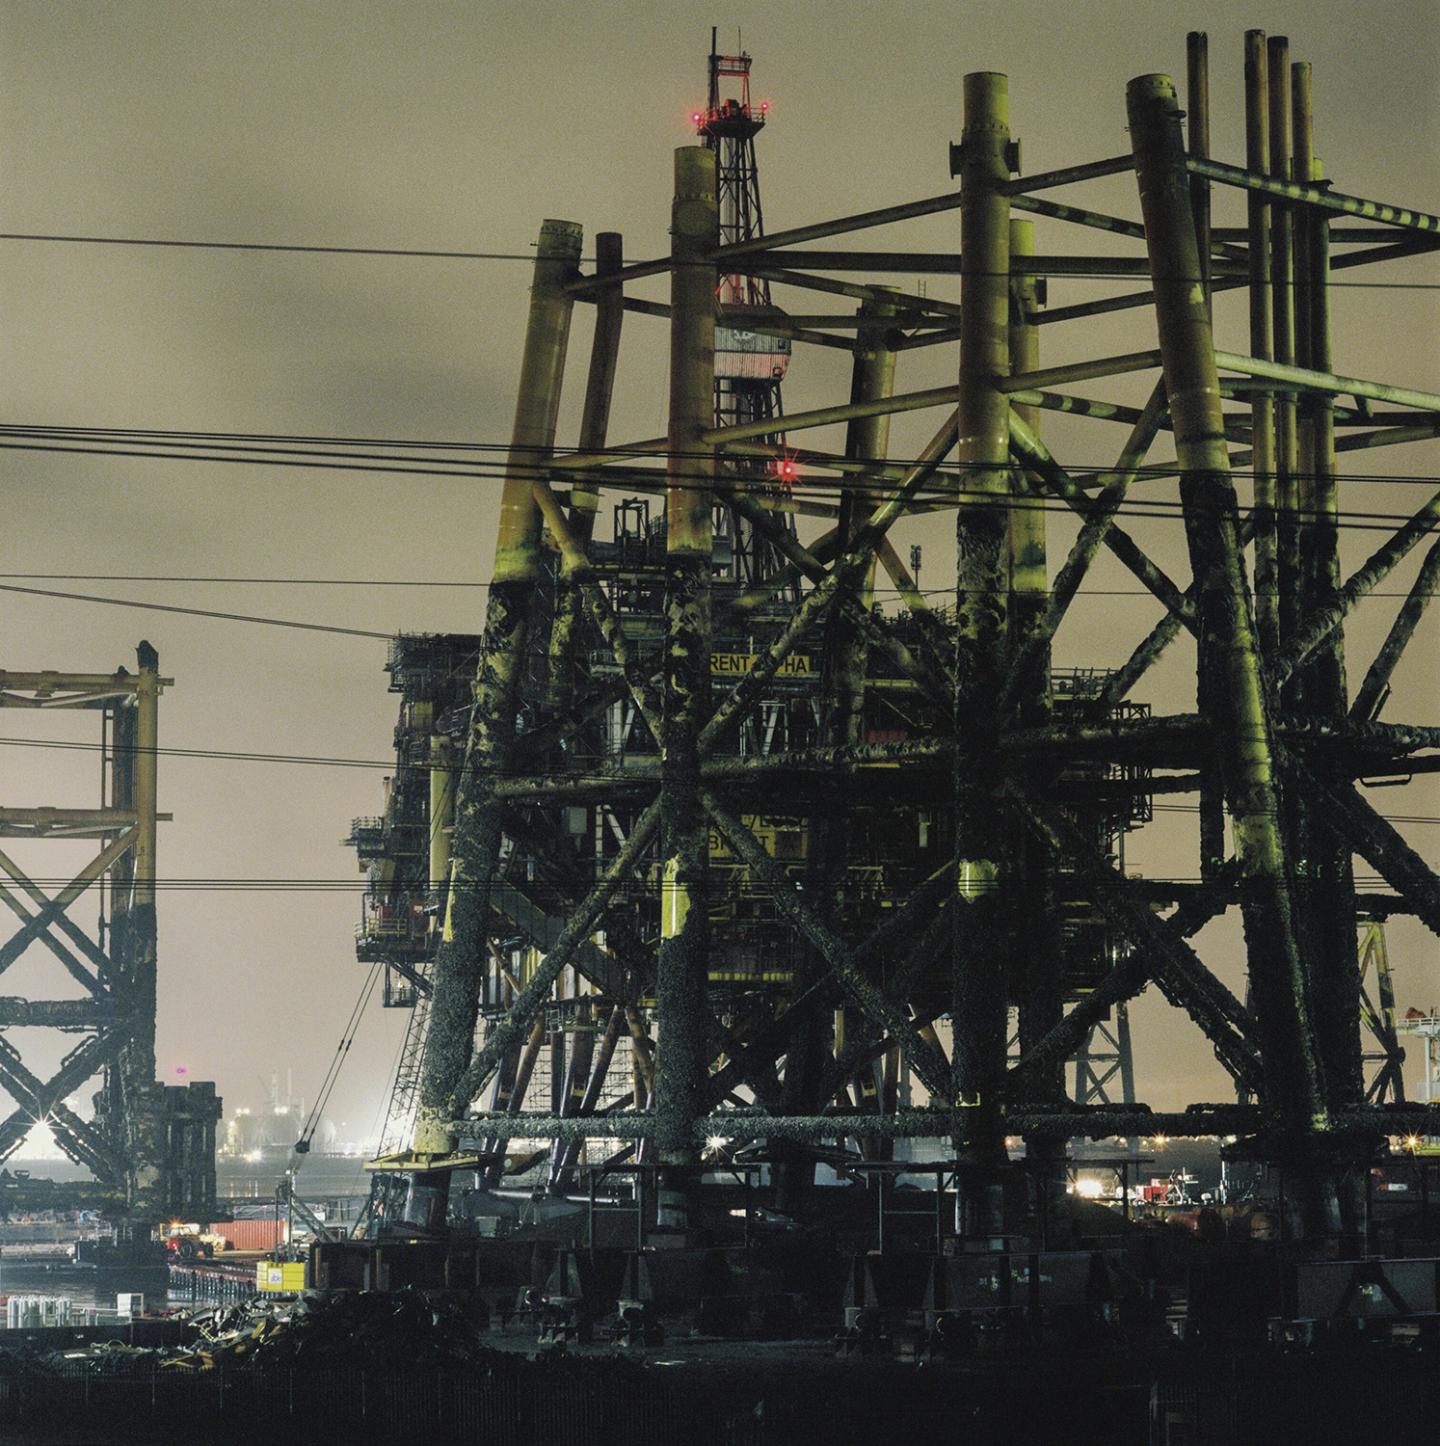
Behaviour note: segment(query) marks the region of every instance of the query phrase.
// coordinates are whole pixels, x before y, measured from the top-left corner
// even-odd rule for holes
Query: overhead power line
[[[185,606],[29,587],[8,583],[0,583],[0,591],[67,601],[75,601],[254,624],[388,641],[394,636],[393,632],[368,630],[289,619],[283,619]]]
[[[479,251],[407,247],[346,246],[268,242],[211,241],[184,239],[104,236],[63,233],[0,233],[0,241],[31,242],[147,248],[202,250],[254,253],[279,253],[476,261],[534,262],[535,252]],[[729,259],[732,270],[782,265],[794,261],[782,247]],[[1328,276],[1325,283],[1330,288],[1361,289],[1440,290],[1440,283],[1340,281]],[[1147,277],[1124,275],[1098,267],[1093,271],[1065,270],[1064,277],[1132,284]],[[678,262],[669,256],[640,261],[635,265],[670,269],[678,265],[693,265],[724,269],[727,257],[714,261]],[[917,274],[954,274],[949,268],[937,267],[929,272],[916,272],[912,265],[900,269]],[[885,268],[883,252],[876,259],[874,270],[882,273],[896,268]],[[824,273],[837,267],[811,264],[807,269]],[[580,258],[580,264],[594,264],[594,258]],[[1415,255],[1427,254],[1425,248],[1416,246]],[[997,274],[971,271],[971,275]],[[771,284],[785,285],[782,278]]]
[[[508,477],[530,471],[539,479],[549,479],[558,469],[536,463],[533,467],[469,465],[467,469],[399,465],[384,457],[361,461],[336,460],[321,452],[276,457],[264,454],[216,455],[106,447],[82,447],[27,441],[0,441],[0,450],[48,451],[91,456],[117,456],[150,459],[446,477],[466,481],[503,482]],[[974,507],[1026,508],[1068,515],[1073,508],[1063,500],[1042,496],[996,498],[994,493],[932,484],[913,499],[917,505],[948,504],[965,497]],[[602,473],[608,484],[638,486],[645,482],[673,489],[714,491],[723,502],[723,487],[717,488],[713,476],[697,472],[636,477],[611,467]],[[1299,521],[1332,522],[1352,530],[1389,531],[1388,524],[1408,521],[1407,514],[1343,509],[1333,513],[1290,512]],[[874,491],[875,482],[862,478],[853,481],[810,477],[784,488],[788,495],[824,499],[852,490]],[[1187,510],[1177,498],[1129,498],[1116,510],[1121,516],[1182,519]],[[935,471],[940,479],[970,470],[995,470],[978,465],[950,464]],[[1072,477],[1079,473],[1103,474],[1114,467],[1064,467]],[[1393,479],[1381,476],[1364,480],[1437,483],[1440,479],[1416,477]],[[668,455],[660,451],[634,455],[659,459]]]
[[[565,449],[494,441],[359,437],[294,434],[236,433],[15,423],[0,423],[0,438],[83,443],[138,442],[166,448],[165,459],[184,460],[198,451],[205,454],[195,460],[228,460],[210,455],[216,452],[240,452],[243,458],[292,455],[307,459],[424,463],[443,468],[484,467],[479,473],[445,471],[441,475],[488,478],[529,471],[546,478],[557,476],[570,480],[572,454]],[[713,461],[713,452],[621,443],[600,450],[610,461],[583,470],[586,478],[628,479],[621,461]],[[1440,473],[1367,473],[1335,470],[1324,473],[1328,480],[1385,484],[1440,485]],[[488,453],[505,456],[503,463],[437,458],[410,458],[393,455],[395,449]],[[803,473],[802,485],[816,489],[839,490],[876,487],[874,478],[827,477]],[[1062,470],[1077,481],[1092,480],[1115,472],[1115,462],[1083,462],[1057,458]],[[860,472],[867,465],[903,468],[921,463],[921,458],[889,455],[883,457],[847,459],[847,468]],[[1137,481],[1173,479],[1180,474],[1177,466],[1140,465],[1133,469]],[[936,477],[960,476],[967,470],[993,471],[988,464],[949,461],[935,467]],[[800,467],[826,468],[824,462],[808,460],[804,447],[786,449]],[[1255,471],[1231,466],[1231,477],[1252,479]],[[1427,416],[1440,439],[1440,412]],[[676,480],[700,479],[701,474],[680,471]],[[536,455],[533,467],[517,460],[528,452]],[[1298,470],[1291,473],[1298,480],[1311,480],[1314,474]],[[776,435],[784,434],[784,417],[776,417]],[[356,453],[337,450],[354,447],[383,450]],[[76,450],[110,455],[96,445]],[[764,459],[745,456],[741,462],[762,463]],[[1413,421],[1415,413],[1405,412],[1402,424]],[[1380,415],[1372,420],[1378,425],[1387,420]]]

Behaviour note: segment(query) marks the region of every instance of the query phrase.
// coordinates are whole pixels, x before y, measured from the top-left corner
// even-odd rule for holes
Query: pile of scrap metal
[[[30,1341],[0,1348],[0,1377],[20,1375],[148,1375],[155,1372],[194,1373],[241,1369],[320,1370],[345,1367],[430,1371],[492,1369],[497,1361],[513,1358],[480,1343],[486,1317],[449,1293],[405,1290],[393,1293],[363,1292],[304,1298],[286,1305],[258,1297],[246,1303],[205,1308],[172,1316],[184,1333],[179,1343],[145,1346],[109,1340],[46,1347]]]
[[[82,1377],[130,1377],[150,1374],[167,1352],[152,1346],[133,1346],[123,1340],[98,1340],[82,1345],[57,1348],[26,1340],[15,1345],[0,1346],[0,1379],[43,1376],[48,1377]]]
[[[185,1372],[203,1372],[215,1369],[218,1364],[231,1365],[248,1363],[287,1326],[289,1311],[257,1298],[246,1304],[213,1307],[190,1313],[188,1322],[195,1334],[193,1339],[180,1353],[169,1353],[159,1361],[160,1368]]]
[[[196,1338],[185,1352],[170,1355],[161,1363],[164,1369],[193,1372],[252,1365],[257,1369],[373,1366],[395,1369],[435,1370],[489,1365],[499,1353],[480,1344],[479,1333],[484,1324],[461,1300],[446,1293],[405,1290],[393,1293],[363,1292],[307,1297],[287,1307],[261,1301],[197,1312],[190,1319]]]

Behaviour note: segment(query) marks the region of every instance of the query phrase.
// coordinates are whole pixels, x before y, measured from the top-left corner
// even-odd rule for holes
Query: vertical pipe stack
[[[429,860],[428,873],[431,892],[438,896],[445,888],[449,876],[456,782],[452,746],[448,737],[437,734],[430,737],[429,818]]]
[[[705,1043],[705,1001],[708,961],[706,890],[708,827],[700,805],[698,736],[708,701],[710,649],[709,589],[712,537],[713,445],[702,440],[714,424],[714,325],[716,274],[713,256],[719,234],[715,152],[699,146],[676,150],[672,243],[665,620],[666,646],[661,748],[661,907],[657,1005],[661,1067],[656,1076],[657,1148],[661,1165],[673,1168],[659,1189],[657,1223],[680,1228],[687,1224],[683,1168],[694,1160],[693,1120],[703,1112],[703,1091],[709,1064]]]
[[[1333,1111],[1362,1102],[1364,1094],[1361,1040],[1356,1023],[1362,1009],[1351,847],[1322,808],[1296,809],[1304,868],[1296,867],[1304,902],[1317,1052],[1322,1063],[1327,1104]],[[1307,616],[1332,604],[1341,585],[1338,550],[1334,401],[1327,393],[1307,395],[1301,412],[1300,555],[1302,601]],[[1329,295],[1329,223],[1324,213],[1308,207],[1297,241],[1297,312],[1304,313],[1306,350],[1297,358],[1300,364],[1325,373],[1333,371]],[[1348,709],[1342,629],[1336,629],[1314,652],[1300,674],[1305,711],[1343,719]],[[1292,99],[1296,178],[1309,184],[1321,180],[1314,142],[1312,74],[1308,63],[1292,66]],[[1347,1228],[1357,1227],[1363,1206],[1358,1174],[1352,1171],[1341,1201]]]
[[[1001,188],[1009,177],[1008,79],[1002,74],[981,72],[964,78],[964,129],[960,148],[961,298],[957,460],[958,467],[955,721],[958,732],[981,741],[996,732],[995,702],[1003,681],[1006,635],[1008,513],[1011,490],[1008,401],[996,384],[1009,374],[1010,259],[1009,254],[1009,200]],[[963,1163],[959,1228],[966,1233],[994,1237],[1004,1231],[1003,1193],[998,1172],[1004,1161],[1003,1092],[1006,1054],[1007,1000],[1006,960],[998,897],[1001,845],[993,800],[983,779],[974,775],[962,754],[954,784],[958,904],[953,992],[953,1078],[955,1101],[968,1115],[955,1145]]]
[[[1257,389],[1251,401],[1255,523],[1255,585],[1257,633],[1262,656],[1268,659],[1278,654],[1280,632],[1276,538],[1276,447],[1275,406],[1270,391]],[[1247,195],[1249,278],[1249,327],[1251,355],[1263,360],[1274,358],[1274,322],[1272,294],[1271,207],[1263,193],[1250,191]],[[1270,173],[1268,77],[1265,34],[1260,30],[1246,31],[1244,67],[1245,83],[1246,169],[1258,174]]]
[[[419,1156],[448,1154],[456,1144],[446,1125],[469,1101],[454,1098],[473,1051],[492,887],[501,845],[501,806],[489,793],[489,779],[507,769],[514,740],[517,696],[526,661],[533,587],[540,565],[541,517],[534,495],[534,479],[552,450],[572,307],[566,284],[579,262],[582,232],[575,223],[551,220],[541,224],[511,443],[502,490],[495,559],[464,767],[457,792],[444,932],[435,960],[431,1012],[413,1146]],[[405,1218],[417,1225],[443,1225],[447,1186],[444,1173],[422,1171],[413,1178]]]
[[[1294,392],[1275,394],[1275,486],[1277,509],[1277,561],[1276,586],[1281,640],[1287,643],[1297,630],[1299,619],[1298,568],[1298,538],[1296,532],[1297,404]],[[1276,362],[1293,365],[1295,358],[1295,283],[1293,207],[1280,203],[1270,205],[1273,325],[1273,352]],[[1277,180],[1292,179],[1289,44],[1287,37],[1273,36],[1267,39],[1270,175]]]
[[[847,590],[849,597],[832,610],[826,622],[822,679],[822,734],[829,745],[848,749],[864,741],[864,704],[868,649],[855,610],[872,606],[876,564],[874,559]],[[859,307],[850,392],[852,405],[893,395],[897,356],[885,343],[885,335],[898,313],[893,305],[871,298]],[[823,807],[812,814],[810,888],[813,896],[839,917],[846,878],[847,842],[843,785],[837,780]],[[890,417],[885,415],[852,419],[847,425],[845,452],[853,460],[882,463],[888,452]],[[841,556],[850,551],[862,522],[882,499],[879,491],[864,487],[862,472],[855,487],[842,492],[837,527],[837,551]],[[808,1090],[803,1109],[824,1107],[815,1092],[823,1062],[813,1040],[808,1040],[806,1079],[795,1082]],[[874,1026],[855,1012],[840,1012],[832,1047],[837,1055],[854,1033],[873,1033]],[[875,1064],[866,1064],[856,1080],[857,1095],[863,1109],[874,1108],[878,1101]],[[805,989],[829,970],[819,951],[806,951],[810,977],[796,983]],[[862,1151],[871,1159],[885,1156],[889,1142],[869,1140]],[[785,1084],[787,1094],[791,1091],[790,1065],[787,1061]],[[794,1044],[788,1059],[797,1060]]]
[[[1046,515],[1040,497],[1018,497],[1008,514],[1009,631],[1011,655],[1019,655],[1028,639],[1040,630],[1049,600],[1046,542]],[[1041,305],[1041,282],[1031,274],[1016,274],[1011,278],[1008,335],[1009,362],[1011,373],[1028,373],[1039,369],[1039,328],[1035,320]],[[1048,711],[1049,648],[1035,662],[1031,676],[1023,681],[1021,711],[1038,723]],[[1028,220],[1009,221],[1010,257],[1034,256],[1034,223]],[[1014,412],[1038,438],[1044,413],[1039,406],[1017,405]]]
[[[135,1021],[125,1052],[122,1087],[126,1097],[125,1117],[131,1138],[128,1142],[130,1227],[138,1239],[147,1238],[150,1225],[163,1217],[166,1144],[163,1117],[164,1088],[155,1079],[155,1027],[157,988],[156,848],[157,842],[159,665],[157,651],[146,641],[137,648],[138,671],[133,779],[136,838],[133,854],[133,893],[123,932],[126,1006]]]
[[[1187,106],[1188,154],[1197,158],[1208,158],[1210,154],[1210,117],[1208,63],[1208,37],[1205,32],[1193,31],[1187,34]],[[1210,183],[1203,177],[1192,175],[1190,185],[1198,252],[1206,292],[1210,291],[1211,255],[1211,206]]]
[[[596,297],[594,330],[578,445],[583,452],[600,451],[606,442],[623,319],[623,287],[618,283],[602,289]],[[549,642],[549,703],[558,713],[568,705],[574,688],[582,602],[580,586],[573,577],[566,577],[559,588]],[[594,481],[583,474],[576,477],[570,496],[569,528],[574,541],[582,550],[589,550],[599,504],[599,491]],[[619,233],[603,232],[595,235],[595,276],[610,277],[623,268],[623,242]]]
[[[1241,884],[1241,900],[1255,1007],[1264,1063],[1265,1104],[1275,1122],[1293,1172],[1296,1204],[1306,1233],[1322,1234],[1335,1227],[1334,1200],[1316,1156],[1316,1133],[1327,1121],[1310,1031],[1306,983],[1298,947],[1279,818],[1271,728],[1238,536],[1237,506],[1230,478],[1210,320],[1202,289],[1176,91],[1168,75],[1148,75],[1129,83],[1127,105],[1150,262],[1165,380],[1182,474],[1181,498],[1198,599],[1201,651],[1209,652],[1222,685],[1216,722]]]
[[[1214,879],[1225,862],[1224,800],[1217,761],[1212,750],[1203,762],[1198,802],[1199,808],[1200,871],[1203,879]],[[1195,158],[1209,158],[1208,39],[1204,32],[1190,32],[1187,37],[1187,80],[1186,103],[1188,154]],[[1207,308],[1211,308],[1210,185],[1202,176],[1190,176],[1190,192],[1200,270]],[[1221,681],[1214,676],[1212,659],[1202,650],[1197,669],[1199,710],[1206,715],[1212,710]]]
[[[1064,1013],[1061,946],[1046,850],[1023,829],[1006,841],[1008,924],[1015,946],[1021,1056],[1060,1023]],[[1046,516],[1040,497],[1020,496],[1010,508],[1008,534],[1010,667],[1022,656],[1035,655],[1026,675],[1016,681],[1015,720],[1020,727],[1045,726],[1051,715],[1049,645],[1035,646],[1049,607]],[[1012,375],[1033,372],[1040,367],[1038,312],[1041,306],[1041,283],[1035,276],[1015,272],[1010,281],[1009,359]],[[1055,1136],[1026,1141],[1026,1158],[1032,1165],[1037,1216],[1048,1220],[1063,1193],[1065,1141]],[[1053,1104],[1065,1098],[1065,1064],[1059,1057],[1052,1065],[1033,1074],[1026,1089],[1029,1100]],[[1011,259],[1035,254],[1033,222],[1011,219],[1008,229]],[[1037,438],[1044,418],[1042,408],[1020,405],[1013,410]]]

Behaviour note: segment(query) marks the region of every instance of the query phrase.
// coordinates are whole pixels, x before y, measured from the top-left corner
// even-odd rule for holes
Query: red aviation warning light
[[[771,472],[774,478],[788,488],[792,489],[799,476],[798,465],[793,457],[785,456],[775,460],[771,466]]]

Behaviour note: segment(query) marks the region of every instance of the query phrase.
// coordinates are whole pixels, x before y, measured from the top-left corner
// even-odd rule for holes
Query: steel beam
[[[1336,192],[1310,182],[1281,180],[1274,176],[1259,175],[1212,160],[1192,158],[1186,163],[1193,174],[1214,181],[1264,194],[1321,211],[1361,217],[1398,228],[1430,234],[1440,233],[1440,216]]]
[[[1440,541],[1429,551],[1382,645],[1365,675],[1350,711],[1351,717],[1364,722],[1377,718],[1389,693],[1391,676],[1435,592],[1440,586]]]

